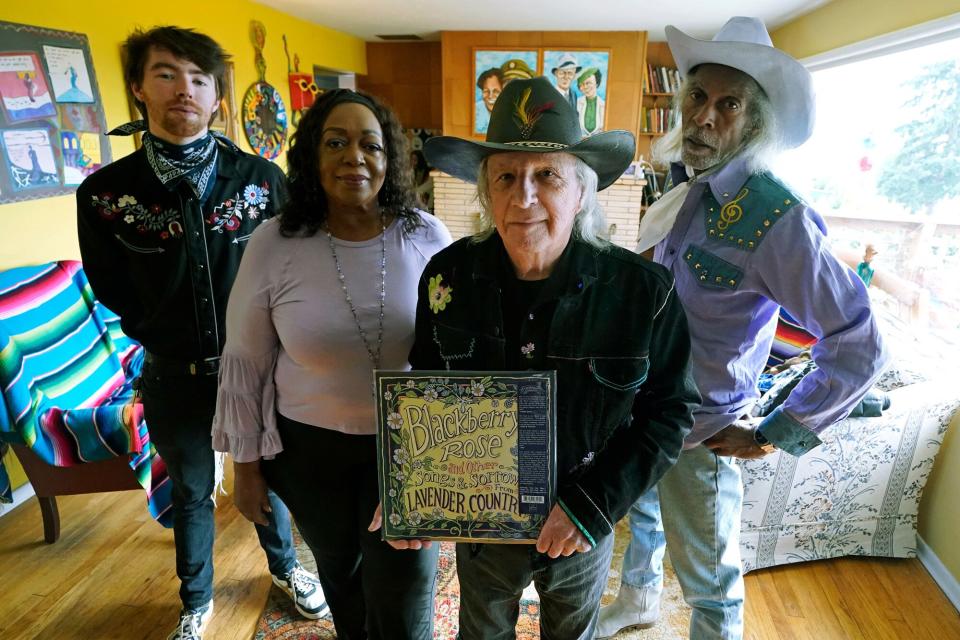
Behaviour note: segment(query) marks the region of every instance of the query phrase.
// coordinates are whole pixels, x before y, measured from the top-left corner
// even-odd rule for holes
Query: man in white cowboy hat
[[[667,26],[668,43],[685,81],[676,100],[683,119],[654,150],[670,167],[673,188],[649,210],[641,223],[639,252],[654,248],[654,260],[672,271],[691,331],[693,373],[703,401],[677,464],[630,509],[632,540],[624,558],[621,589],[615,602],[601,610],[597,637],[609,637],[626,627],[653,625],[658,617],[665,541],[687,602],[693,607],[689,637],[734,639],[742,637],[744,591],[738,544],[742,491],[737,458],[759,458],[779,449],[796,457],[821,444],[818,434],[847,415],[883,370],[886,357],[863,283],[828,251],[824,219],[769,173],[767,161],[781,147],[798,147],[811,135],[814,119],[814,98],[810,74],[796,60],[774,48],[760,19],[733,17],[711,41],[697,40]],[[755,386],[770,349],[781,305],[819,340],[811,351],[818,368],[803,379],[776,410],[761,421],[750,416],[759,394]]]
[[[642,492],[652,487],[677,457],[699,399],[689,372],[689,340],[683,313],[673,292],[673,280],[665,269],[603,240],[606,225],[595,194],[615,181],[634,158],[634,137],[626,131],[610,131],[581,141],[577,113],[544,77],[508,83],[494,107],[485,143],[450,137],[432,137],[423,147],[430,164],[477,186],[484,232],[457,242],[434,256],[421,275],[415,341],[409,358],[414,369],[513,370],[557,370],[557,502],[537,511],[545,523],[533,544],[457,544],[457,565],[461,588],[460,639],[513,638],[522,591],[532,580],[540,596],[542,637],[590,640],[612,555],[613,527]]]
[[[552,68],[551,72],[555,79],[555,86],[564,98],[576,109],[578,97],[574,88],[574,81],[582,67],[578,65],[576,57],[571,52],[565,52],[560,57],[558,61],[557,66]]]

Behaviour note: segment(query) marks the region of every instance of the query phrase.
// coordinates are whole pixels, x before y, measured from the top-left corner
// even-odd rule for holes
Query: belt
[[[145,366],[149,367],[153,373],[161,375],[214,375],[218,373],[219,369],[220,357],[213,357],[195,361],[185,361],[166,357],[146,352],[144,358]]]

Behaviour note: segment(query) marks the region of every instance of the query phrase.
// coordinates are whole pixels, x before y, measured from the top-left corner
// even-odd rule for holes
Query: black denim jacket
[[[545,362],[558,373],[557,458],[558,498],[563,509],[592,541],[612,532],[614,525],[642,493],[651,488],[677,459],[687,432],[692,428],[692,412],[700,399],[689,370],[690,343],[684,313],[673,289],[672,277],[665,269],[614,245],[601,252],[580,240],[571,240],[540,294],[553,310]],[[409,360],[415,369],[504,370],[505,359],[498,263],[506,252],[499,236],[495,234],[478,244],[464,238],[434,256],[421,276],[416,322],[416,338]],[[450,296],[443,309],[431,310],[431,278],[438,299]],[[447,289],[437,293],[436,276]]]

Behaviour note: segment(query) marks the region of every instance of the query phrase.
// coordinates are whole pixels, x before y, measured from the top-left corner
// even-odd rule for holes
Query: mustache
[[[179,107],[188,108],[194,111],[202,111],[198,103],[192,100],[177,99],[172,101],[167,105],[170,107]]]
[[[702,129],[694,125],[689,125],[683,128],[683,135],[684,139],[689,139],[698,144],[708,146],[715,149],[719,146],[720,140],[717,134],[707,129]]]

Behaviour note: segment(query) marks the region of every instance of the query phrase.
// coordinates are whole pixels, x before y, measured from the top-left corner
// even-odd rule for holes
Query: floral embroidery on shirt
[[[534,355],[533,354],[535,350],[535,345],[531,342],[521,347],[521,353],[528,359],[533,359]]]
[[[182,236],[183,230],[178,211],[172,208],[165,209],[159,205],[155,204],[149,207],[139,202],[133,195],[123,195],[115,200],[113,194],[109,193],[91,196],[91,200],[98,213],[107,220],[113,220],[119,218],[125,223],[132,226],[138,233],[143,234],[154,232],[162,239]]]
[[[269,194],[269,190],[265,182],[262,187],[251,184],[244,188],[244,199],[248,207],[254,207],[265,208],[265,206],[268,201],[267,195]],[[262,207],[259,205],[265,205]]]
[[[244,188],[242,196],[238,193],[216,206],[208,217],[207,221],[211,226],[212,230],[221,233],[225,231],[235,231],[240,228],[244,214],[250,219],[257,219],[268,205],[270,190],[267,181],[259,185],[250,184]]]
[[[442,274],[430,278],[428,289],[430,309],[436,314],[445,309],[447,304],[452,301],[452,288],[442,284]]]

